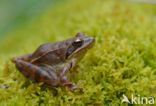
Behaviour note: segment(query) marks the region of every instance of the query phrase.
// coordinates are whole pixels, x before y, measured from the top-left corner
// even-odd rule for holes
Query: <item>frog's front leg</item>
[[[75,67],[77,60],[76,59],[72,59],[72,60],[68,62],[61,72],[59,76],[62,77],[66,75],[68,71],[72,69],[74,67]]]
[[[68,80],[66,76],[67,72],[73,68],[76,64],[77,60],[76,62],[76,59],[73,59],[69,62],[68,62],[61,72],[59,76],[60,78],[60,82],[62,86],[66,86],[68,88],[72,91],[78,88],[77,87],[74,83],[73,83]]]
[[[20,70],[20,71],[24,76],[30,78],[28,79],[34,80],[38,82],[43,82],[43,83],[48,85],[52,87],[57,86],[58,86],[59,82],[58,78],[55,72],[51,68],[47,67],[41,67],[28,62],[20,59],[15,59],[14,62],[15,63],[18,70]]]

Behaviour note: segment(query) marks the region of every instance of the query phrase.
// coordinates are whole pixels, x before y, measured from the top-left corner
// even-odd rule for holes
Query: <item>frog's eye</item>
[[[78,47],[82,46],[83,42],[84,41],[80,39],[76,39],[72,44],[75,48],[75,46]]]

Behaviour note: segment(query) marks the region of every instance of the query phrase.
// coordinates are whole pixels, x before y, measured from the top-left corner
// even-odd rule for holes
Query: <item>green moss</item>
[[[55,9],[51,8],[34,22],[10,32],[3,42],[1,42],[0,49],[0,86],[1,84],[0,93],[0,105],[4,106],[7,105],[19,106],[23,105],[30,106],[41,105],[64,106],[70,106],[103,105],[109,105],[116,106],[121,104],[122,95],[124,94],[129,97],[133,94],[144,96],[156,96],[156,46],[156,20],[155,15],[156,11],[156,7],[151,5],[117,1],[116,2],[109,0],[88,0],[79,0],[75,1],[68,1],[58,5]],[[73,93],[63,88],[57,88],[56,90],[46,89],[41,89],[40,86],[29,81],[18,71],[10,61],[11,57],[22,55],[33,51],[41,44],[47,42],[52,42],[66,39],[75,35],[78,32],[83,32],[96,38],[96,44],[87,54],[79,64],[78,71],[75,73],[77,77],[70,76],[70,79],[84,89],[84,93]],[[9,85],[9,89],[3,89],[1,85]]]

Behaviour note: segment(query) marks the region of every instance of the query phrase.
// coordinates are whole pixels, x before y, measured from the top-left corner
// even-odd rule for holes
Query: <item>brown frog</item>
[[[12,59],[12,62],[15,63],[17,69],[26,77],[37,82],[42,82],[47,85],[51,87],[64,86],[65,86],[71,90],[73,90],[77,88],[77,86],[68,80],[66,76],[67,72],[73,68],[77,63],[85,54],[88,49],[91,48],[94,43],[95,39],[92,37],[86,36],[82,33],[77,33],[75,37],[73,38],[58,42],[54,43],[50,43],[42,44],[34,53],[22,56],[15,58]]]

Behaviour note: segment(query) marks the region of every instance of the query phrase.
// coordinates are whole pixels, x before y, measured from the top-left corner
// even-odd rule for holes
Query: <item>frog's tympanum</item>
[[[43,44],[33,53],[18,57],[12,59],[12,62],[15,63],[17,69],[26,77],[34,81],[38,82],[42,82],[46,85],[51,86],[49,87],[65,86],[71,90],[73,90],[77,88],[77,86],[69,81],[66,76],[67,72],[73,68],[77,63],[85,54],[88,49],[91,48],[94,43],[94,38],[86,36],[82,33],[77,33],[75,37],[73,38],[58,42],[54,43],[49,43]]]

